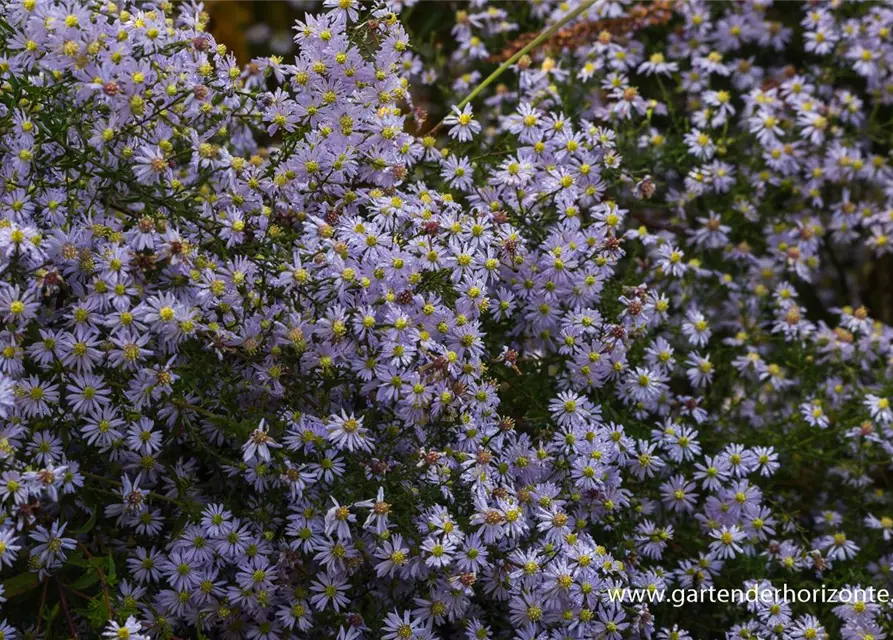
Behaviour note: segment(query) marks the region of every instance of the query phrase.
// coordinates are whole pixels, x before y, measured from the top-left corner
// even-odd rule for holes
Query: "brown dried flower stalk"
[[[617,35],[633,32],[651,26],[666,24],[672,18],[672,0],[657,0],[653,2],[643,2],[632,7],[626,16],[619,18],[582,22],[573,25],[561,30],[538,48],[552,52],[559,51],[565,48],[575,48],[599,38],[604,39],[604,34]],[[540,32],[529,32],[521,35],[507,45],[501,52],[490,57],[487,62],[502,63],[509,59],[538,36]]]

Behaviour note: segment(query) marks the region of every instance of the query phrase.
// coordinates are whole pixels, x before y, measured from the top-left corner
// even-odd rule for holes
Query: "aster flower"
[[[2,374],[0,374],[0,417],[4,418],[8,417],[10,409],[14,408],[15,402],[15,384],[13,380]]]
[[[467,104],[460,110],[458,106],[453,106],[450,114],[444,120],[444,124],[450,126],[449,133],[450,137],[455,138],[460,142],[465,142],[469,141],[481,131],[481,125],[473,117],[471,106]]]
[[[75,539],[63,537],[66,525],[53,522],[50,528],[38,526],[30,533],[30,538],[38,544],[31,549],[31,554],[37,557],[47,566],[52,566],[60,563],[66,557],[66,552],[75,548],[76,544]]]
[[[550,408],[559,425],[576,425],[581,424],[587,421],[591,414],[591,407],[589,401],[583,397],[571,392],[561,392],[555,400],[551,401]]]
[[[744,539],[744,532],[738,527],[734,525],[730,527],[724,526],[718,529],[714,529],[710,531],[710,536],[713,540],[710,545],[710,550],[717,558],[722,559],[731,558],[743,551],[739,543]]]
[[[143,148],[139,154],[135,156],[134,174],[138,181],[144,184],[152,184],[164,179],[167,179],[170,174],[170,170],[168,162],[163,152],[158,147],[152,148],[147,146]]]
[[[368,430],[363,427],[363,417],[357,418],[352,414],[349,415],[342,410],[341,415],[334,415],[330,418],[328,438],[336,448],[343,449],[350,451],[361,450],[369,451],[372,447],[372,441],[367,437]]]
[[[669,275],[677,277],[682,275],[685,271],[685,265],[683,261],[684,253],[668,244],[661,246],[658,252],[659,257],[658,266],[662,269]]]
[[[864,402],[865,406],[869,409],[872,418],[877,420],[884,424],[888,424],[893,422],[893,409],[888,399],[884,397],[880,397],[873,394],[866,394]]]
[[[19,550],[21,549],[21,545],[16,544],[18,537],[14,529],[9,528],[5,528],[0,531],[0,567],[7,565],[12,566]]]
[[[114,639],[126,638],[130,640],[145,640],[150,637],[141,633],[142,627],[140,623],[133,616],[129,616],[124,624],[120,626],[115,620],[110,620],[107,625],[105,631],[103,631],[103,637]]]
[[[383,629],[384,635],[382,636],[383,640],[395,640],[422,637],[423,629],[419,623],[411,617],[409,611],[404,611],[402,616],[395,611],[388,614],[385,619]]]
[[[251,462],[257,458],[263,461],[269,461],[271,457],[270,448],[277,448],[282,447],[272,439],[268,434],[265,425],[265,419],[261,419],[259,425],[252,433],[242,447],[244,462]]]
[[[334,576],[324,572],[318,579],[311,584],[310,590],[314,595],[310,598],[311,605],[319,611],[324,611],[329,605],[337,612],[349,602],[344,593],[347,583],[344,577]]]

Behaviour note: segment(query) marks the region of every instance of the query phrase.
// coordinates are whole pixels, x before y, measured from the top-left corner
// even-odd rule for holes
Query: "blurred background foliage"
[[[246,33],[254,22],[254,11],[265,3],[245,1],[218,1],[206,2],[206,9],[211,18],[210,29],[218,42],[225,43],[237,58],[240,64],[246,63],[251,57],[249,42]]]
[[[322,2],[300,1],[225,0],[210,0],[204,4],[211,19],[209,28],[218,41],[226,44],[235,55],[240,64],[249,63],[252,58],[274,54],[285,55],[295,51],[295,45],[292,39],[294,32],[292,28],[296,20],[302,18],[306,12],[319,12]]]
[[[311,0],[206,0],[205,7],[211,18],[210,29],[216,38],[225,43],[235,54],[240,63],[246,63],[255,57],[273,54],[283,55],[295,52],[293,24],[308,13],[317,13],[323,10],[321,1]],[[411,6],[407,6],[400,14],[401,19],[416,39],[413,43],[417,51],[420,43],[432,44],[434,35],[449,34],[457,10],[469,7],[467,2],[447,0],[424,0]]]

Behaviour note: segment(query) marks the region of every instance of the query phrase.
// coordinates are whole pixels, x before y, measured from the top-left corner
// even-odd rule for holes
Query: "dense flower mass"
[[[888,287],[893,243],[893,9],[876,4],[673,1],[639,5],[613,0],[462,4],[436,47],[400,21],[411,1],[366,5],[354,0],[329,0],[295,26],[296,56],[259,58],[244,66],[209,34],[201,5],[83,0],[4,0],[0,14],[0,406],[0,638],[336,638],[340,640],[711,638],[880,640],[893,633],[893,606],[870,597],[847,603],[743,602],[688,605],[616,599],[618,590],[769,586],[890,587],[893,561],[893,330],[863,307],[860,277]],[[425,108],[444,117],[431,126]]]

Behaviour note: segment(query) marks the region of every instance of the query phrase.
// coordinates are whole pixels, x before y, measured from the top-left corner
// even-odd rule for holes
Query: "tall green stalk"
[[[509,58],[492,73],[472,90],[457,106],[460,110],[474,99],[482,91],[498,78],[501,74],[518,61],[522,57],[539,46],[558,32],[563,26],[583,13],[593,5],[596,0],[585,0],[581,5],[566,15]],[[432,135],[443,125],[443,119],[431,130]]]

